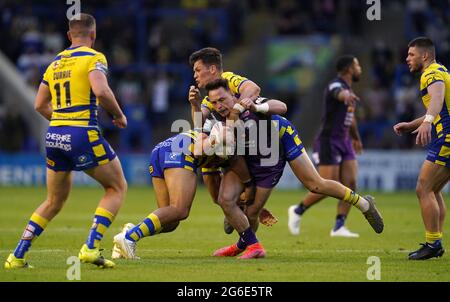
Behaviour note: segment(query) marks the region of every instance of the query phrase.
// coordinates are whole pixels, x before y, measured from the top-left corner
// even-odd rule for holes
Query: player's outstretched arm
[[[396,134],[400,136],[405,133],[409,133],[415,130],[423,123],[425,116],[422,116],[410,122],[400,122],[393,126],[393,129]]]
[[[35,100],[35,110],[41,114],[42,116],[48,120],[50,120],[52,115],[53,109],[52,110],[51,99],[51,94],[48,86],[42,83],[41,83],[38,90]]]
[[[273,99],[268,100],[263,98],[259,98],[254,101],[247,99],[242,100],[238,103],[242,106],[242,111],[245,109],[255,112],[257,112],[269,115],[275,114],[284,115],[287,111],[287,107],[285,103],[281,101]]]
[[[118,103],[111,89],[108,84],[107,79],[104,73],[98,70],[94,70],[89,73],[89,79],[91,87],[94,93],[99,100],[101,106],[109,113],[113,116],[113,122],[117,127],[121,128],[125,128],[127,125],[127,120],[125,116],[120,108]]]
[[[360,101],[359,97],[349,90],[347,89],[341,89],[337,95],[337,99],[340,101],[345,103],[345,105],[349,105],[354,106],[356,102]]]

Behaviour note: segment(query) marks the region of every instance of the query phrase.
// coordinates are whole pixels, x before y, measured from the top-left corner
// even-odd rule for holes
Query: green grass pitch
[[[219,207],[212,203],[205,189],[199,188],[189,216],[175,232],[143,239],[138,245],[138,253],[142,259],[138,261],[117,260],[115,269],[103,270],[87,264],[81,265],[81,281],[190,281],[296,281],[367,281],[367,271],[371,265],[366,263],[370,256],[380,257],[381,281],[450,281],[450,253],[444,254],[443,258],[417,262],[407,261],[408,252],[419,247],[418,243],[424,241],[424,231],[418,203],[414,193],[374,194],[385,221],[385,231],[380,235],[375,234],[363,217],[356,209],[352,210],[346,225],[352,230],[360,233],[360,238],[330,238],[329,233],[334,223],[336,201],[329,198],[307,211],[302,221],[302,233],[299,237],[290,235],[287,228],[287,208],[304,196],[305,191],[275,191],[266,206],[280,219],[274,227],[259,226],[258,237],[267,250],[267,258],[245,261],[233,258],[215,258],[210,255],[216,249],[237,241],[237,234],[227,235],[222,230],[223,216]],[[0,270],[0,281],[66,281],[67,258],[77,254],[90,228],[92,216],[102,192],[101,188],[74,188],[64,209],[49,225],[39,239],[35,242],[28,255],[28,261],[36,268],[29,270],[22,269],[10,271],[3,269],[3,262],[16,245],[26,223],[32,212],[45,197],[45,188],[4,188],[0,189],[0,258],[2,262]],[[138,223],[156,207],[152,189],[143,187],[131,187],[124,205],[115,221],[104,237],[103,244],[105,256],[110,257],[113,237],[125,222]],[[448,220],[444,230],[450,230]]]

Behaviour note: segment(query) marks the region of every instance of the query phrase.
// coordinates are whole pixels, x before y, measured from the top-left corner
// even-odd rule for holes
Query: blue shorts
[[[50,126],[46,134],[46,151],[47,167],[52,170],[57,171],[77,171],[86,170],[101,165],[105,164],[113,160],[116,156],[114,151],[103,137],[98,129],[94,127],[55,126]]]
[[[186,150],[189,146],[191,141],[189,137],[179,134],[164,141],[160,143],[152,150],[149,168],[149,171],[152,177],[164,178],[164,170],[171,168],[183,168],[196,173],[197,165],[197,161],[193,156],[183,153],[183,149],[187,154]],[[177,150],[171,146],[178,142],[179,144]],[[177,138],[182,138],[182,139],[177,141]]]
[[[427,160],[433,163],[450,168],[450,134],[448,139],[446,139],[446,135],[442,135],[442,136],[432,141],[428,149],[428,151],[426,159]]]
[[[284,157],[288,162],[293,160],[305,152],[303,144],[300,138],[297,130],[291,122],[285,118],[278,115],[272,115],[272,121],[278,121],[279,125],[279,130],[280,142],[283,149]]]

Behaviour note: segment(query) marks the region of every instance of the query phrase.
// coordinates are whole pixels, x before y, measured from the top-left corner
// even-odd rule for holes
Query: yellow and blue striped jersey
[[[446,135],[450,134],[450,74],[446,67],[442,65],[437,63],[433,63],[427,67],[421,76],[420,83],[420,88],[422,100],[425,107],[428,108],[430,100],[430,96],[428,93],[427,88],[432,84],[438,82],[443,82],[445,86],[445,97],[443,106],[439,114],[433,123],[433,127],[435,130],[438,137],[440,137],[445,134]]]
[[[97,126],[98,101],[91,88],[88,76],[89,72],[96,70],[100,70],[106,74],[108,69],[106,59],[103,54],[85,46],[78,46],[65,49],[56,56],[53,61],[47,68],[43,76],[42,83],[48,86],[50,90],[53,111],[50,126]]]
[[[237,75],[232,72],[223,72],[221,75],[222,78],[227,80],[229,88],[232,94],[238,98],[240,97],[240,88],[243,83],[248,80],[248,79],[242,76]],[[206,96],[202,101],[202,107],[206,107],[207,108],[211,111],[215,111],[213,106],[210,102],[208,96]]]

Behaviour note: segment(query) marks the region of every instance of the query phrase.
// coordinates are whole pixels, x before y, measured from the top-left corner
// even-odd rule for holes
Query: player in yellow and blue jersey
[[[237,121],[237,125],[241,124],[249,130],[243,132],[244,141],[237,147],[244,147],[245,155],[245,161],[256,185],[256,189],[254,202],[248,206],[246,212],[239,211],[236,202],[242,189],[242,185],[236,175],[228,171],[224,174],[219,195],[220,204],[227,218],[238,232],[240,237],[238,243],[216,250],[213,256],[232,257],[244,252],[242,258],[260,258],[265,256],[265,252],[260,243],[251,243],[256,237],[258,216],[279,180],[287,161],[298,179],[312,192],[331,196],[353,205],[361,211],[377,234],[384,230],[384,222],[371,197],[363,197],[338,182],[322,178],[312,164],[304,148],[299,135],[293,124],[276,113],[285,111],[285,104],[278,100],[259,98],[255,104],[243,104],[231,93],[225,80],[220,79],[206,85],[206,89],[210,100],[217,112],[221,113],[225,118]],[[233,212],[228,208],[234,208]]]
[[[196,190],[197,179],[196,172],[198,167],[215,168],[220,167],[233,170],[241,176],[244,181],[251,177],[241,156],[234,156],[228,160],[226,155],[234,152],[234,133],[224,126],[221,131],[225,143],[230,149],[219,157],[213,138],[205,134],[194,131],[184,132],[167,139],[155,146],[151,154],[149,169],[156,197],[158,209],[149,214],[141,223],[117,234],[114,238],[113,258],[139,259],[136,255],[136,244],[141,238],[174,231],[178,226],[180,222],[188,217]],[[246,194],[250,199],[253,191],[248,189]]]
[[[417,135],[415,143],[424,146],[428,145],[428,154],[419,173],[416,190],[422,212],[422,216],[425,227],[425,243],[417,250],[409,254],[409,260],[422,260],[442,256],[445,251],[442,245],[443,229],[446,212],[445,202],[441,191],[450,179],[450,74],[446,67],[436,62],[434,43],[427,37],[419,37],[410,42],[406,61],[411,73],[421,73],[420,84],[420,92],[426,111],[425,115],[410,122],[402,122],[395,125],[393,130],[399,135],[409,132]]]
[[[68,197],[71,186],[73,170],[83,171],[100,183],[106,191],[95,212],[94,220],[87,239],[79,253],[79,257],[82,262],[91,263],[104,268],[114,267],[114,263],[101,255],[99,248],[100,241],[122,205],[127,189],[127,185],[120,162],[112,148],[102,136],[98,128],[97,113],[99,104],[113,116],[113,123],[120,128],[126,128],[127,120],[109,87],[106,76],[108,67],[105,55],[92,49],[96,36],[96,24],[93,16],[86,14],[78,14],[69,21],[68,37],[71,42],[71,46],[58,54],[46,70],[35,100],[35,109],[50,122],[46,137],[47,187],[47,198],[33,213],[15,250],[5,262],[5,269],[30,267],[24,258],[32,243],[43,231],[47,225],[60,211]]]
[[[227,80],[229,89],[237,99],[243,102],[253,102],[258,98],[261,90],[257,84],[247,78],[229,71],[223,71],[222,54],[218,49],[210,47],[206,47],[191,54],[189,61],[194,73],[194,77],[197,87],[191,86],[189,93],[189,101],[191,105],[192,114],[192,118],[194,122],[194,128],[201,129],[208,134],[213,124],[222,119],[209,100],[208,96],[202,98],[199,89],[204,89],[207,84],[215,80],[222,79]],[[203,180],[216,204],[217,200],[221,178],[220,174],[220,170],[203,168],[202,171]],[[278,221],[268,210],[264,209],[261,212],[260,219],[263,224],[272,225]],[[232,226],[225,220],[224,223],[224,230],[229,235],[233,230]],[[196,112],[201,115],[201,120],[195,117]]]

